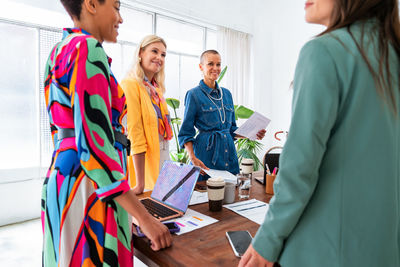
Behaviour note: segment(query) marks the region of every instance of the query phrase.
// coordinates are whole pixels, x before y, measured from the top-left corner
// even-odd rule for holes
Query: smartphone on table
[[[240,257],[244,254],[251,243],[252,242],[252,238],[251,234],[247,231],[229,231],[225,233],[233,250],[235,255],[238,257]]]
[[[163,224],[169,229],[170,233],[175,233],[180,231],[180,227],[174,222],[164,222]],[[145,236],[141,230],[139,226],[137,226],[136,229],[139,237],[143,237]]]

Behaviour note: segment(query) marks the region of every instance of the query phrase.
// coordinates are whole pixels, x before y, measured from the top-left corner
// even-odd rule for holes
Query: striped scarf
[[[160,135],[163,136],[164,140],[171,140],[173,135],[171,126],[170,117],[165,99],[157,93],[156,87],[158,86],[154,80],[150,84],[147,78],[145,78],[143,82],[150,92],[151,98],[152,103],[157,115],[158,121],[158,130]]]

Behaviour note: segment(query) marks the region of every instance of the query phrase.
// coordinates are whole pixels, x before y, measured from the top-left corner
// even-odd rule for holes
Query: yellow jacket
[[[121,81],[121,86],[125,94],[127,103],[127,123],[128,137],[131,142],[131,152],[128,158],[128,170],[130,177],[131,188],[136,185],[136,179],[132,155],[145,152],[145,189],[152,190],[158,177],[159,171],[160,151],[158,127],[158,121],[149,94],[144,86],[141,86],[137,80],[128,78]],[[157,88],[158,95],[162,96],[162,92]]]

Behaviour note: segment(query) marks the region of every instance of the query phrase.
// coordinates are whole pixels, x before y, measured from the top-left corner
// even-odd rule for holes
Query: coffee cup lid
[[[223,178],[221,177],[212,177],[208,179],[206,183],[208,184],[206,185],[215,186],[220,186],[225,184],[225,182]]]

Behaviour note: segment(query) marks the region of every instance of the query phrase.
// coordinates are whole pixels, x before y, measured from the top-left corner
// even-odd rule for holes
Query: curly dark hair
[[[81,13],[83,0],[60,0],[66,10],[71,17],[72,18],[74,17],[78,19],[78,20],[80,19],[80,15]],[[99,2],[99,3],[103,4],[105,0],[98,0]]]

